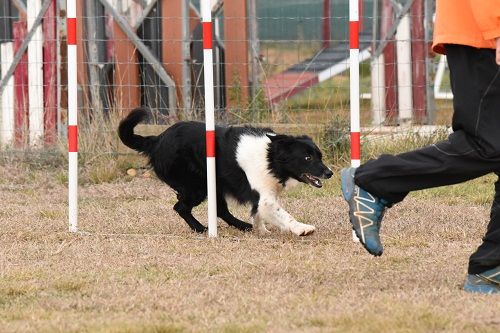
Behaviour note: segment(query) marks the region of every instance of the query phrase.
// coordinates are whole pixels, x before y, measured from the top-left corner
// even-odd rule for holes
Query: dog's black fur
[[[267,168],[283,187],[290,178],[321,188],[320,178],[330,178],[332,173],[322,162],[322,153],[308,136],[295,137],[286,135],[276,135],[270,128],[238,127],[230,127],[216,126],[217,215],[230,225],[242,230],[248,230],[252,228],[251,224],[239,220],[230,213],[225,198],[229,195],[242,204],[252,204],[252,216],[258,212],[260,195],[250,184],[244,171],[235,159],[239,141],[243,135],[268,136],[270,140],[267,151]],[[195,232],[203,232],[207,229],[192,216],[192,209],[204,201],[207,195],[205,131],[205,124],[200,122],[180,122],[170,127],[158,136],[141,136],[134,133],[134,127],[148,116],[149,111],[145,106],[132,111],[119,125],[119,137],[125,145],[149,157],[150,163],[158,177],[176,191],[178,201],[173,207]]]

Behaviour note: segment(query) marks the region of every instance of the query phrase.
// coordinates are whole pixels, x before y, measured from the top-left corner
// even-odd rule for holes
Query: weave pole
[[[68,159],[68,202],[69,232],[78,232],[78,138],[77,115],[77,71],[76,20],[76,0],[67,0],[67,55],[68,63],[67,67],[68,79]]]
[[[359,4],[358,0],[349,0],[349,25],[350,47],[350,119],[351,141],[351,167],[360,167],[360,111],[359,88],[360,77],[359,76]]]
[[[360,166],[360,158],[361,154],[360,149],[360,106],[359,85],[360,81],[359,72],[359,0],[349,0],[349,29],[350,51],[350,123],[351,155],[351,166],[356,168]],[[353,229],[352,236],[354,241],[359,241]]]
[[[214,104],[213,66],[212,35],[212,27],[211,0],[201,0],[201,7],[203,35],[204,80],[205,110],[206,134],[206,147],[207,169],[207,185],[208,207],[208,237],[217,237],[217,217],[216,194],[216,184],[215,137]]]

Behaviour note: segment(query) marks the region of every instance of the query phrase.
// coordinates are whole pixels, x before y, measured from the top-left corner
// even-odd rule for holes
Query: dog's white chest
[[[272,191],[272,192],[276,193],[280,191],[282,187],[279,183],[278,179],[274,177],[269,169],[267,157],[267,151],[270,140],[267,136],[243,135],[241,137],[236,150],[236,160],[245,173],[252,189],[258,191],[259,193]]]

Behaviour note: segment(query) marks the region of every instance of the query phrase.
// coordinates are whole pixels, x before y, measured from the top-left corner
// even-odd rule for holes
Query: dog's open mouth
[[[319,178],[308,173],[305,173],[301,175],[301,178],[304,182],[309,184],[315,187],[320,188],[322,187],[322,183],[320,179]]]

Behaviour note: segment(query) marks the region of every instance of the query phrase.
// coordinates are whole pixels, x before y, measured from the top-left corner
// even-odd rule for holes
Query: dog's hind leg
[[[203,226],[192,214],[192,209],[201,203],[204,199],[204,197],[200,198],[188,197],[178,194],[177,197],[179,201],[174,205],[174,209],[187,223],[192,230],[199,233],[207,232],[207,227]]]
[[[235,227],[240,230],[244,231],[248,231],[252,229],[252,224],[247,223],[238,219],[232,215],[229,211],[226,200],[222,198],[218,197],[217,204],[217,215],[227,223],[232,226]]]

